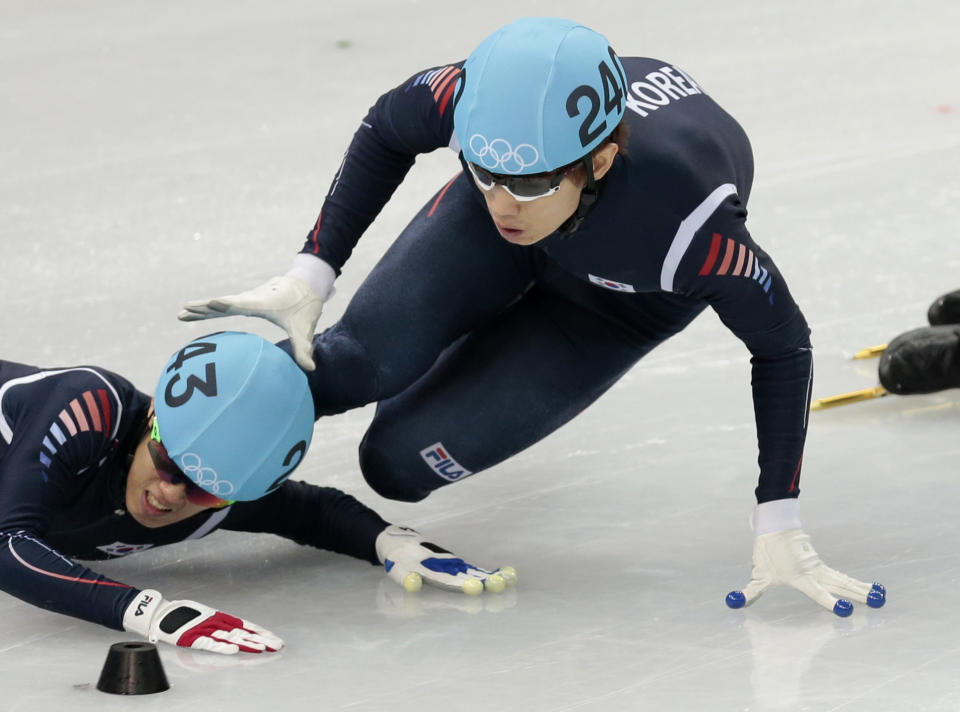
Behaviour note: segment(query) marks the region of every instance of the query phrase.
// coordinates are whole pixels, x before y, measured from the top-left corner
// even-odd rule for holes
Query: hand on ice
[[[853,609],[852,600],[877,609],[885,604],[886,591],[882,585],[875,583],[866,583],[849,577],[825,565],[811,544],[809,536],[802,531],[796,497],[759,503],[753,512],[752,523],[755,534],[751,580],[743,589],[730,592],[726,598],[727,605],[735,609],[751,604],[772,586],[787,585],[797,589],[825,608],[842,617],[850,615]]]
[[[451,591],[460,591],[469,595],[478,595],[485,590],[495,593],[501,593],[506,586],[513,586],[517,580],[516,572],[510,567],[487,570],[470,564],[445,549],[424,540],[418,532],[409,528],[391,525],[378,535],[375,546],[378,557],[390,578],[411,592],[419,590],[423,582]]]
[[[842,617],[850,615],[854,609],[851,600],[877,609],[885,604],[886,590],[878,583],[866,583],[847,576],[825,565],[811,544],[810,537],[800,529],[794,529],[763,534],[755,538],[751,579],[743,589],[730,592],[726,598],[726,604],[732,608],[739,608],[751,604],[772,586],[787,585],[797,589],[825,608]]]
[[[166,601],[158,591],[148,589],[140,592],[128,606],[123,617],[123,630],[140,634],[153,643],[160,641],[173,645],[229,655],[241,652],[259,653],[276,651],[283,647],[283,641],[269,631],[255,624],[190,600]]]

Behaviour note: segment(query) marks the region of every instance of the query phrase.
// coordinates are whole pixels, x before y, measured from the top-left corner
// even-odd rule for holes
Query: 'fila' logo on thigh
[[[452,482],[474,474],[462,466],[451,456],[450,456],[441,442],[437,442],[420,451],[420,455],[426,464],[441,477]]]

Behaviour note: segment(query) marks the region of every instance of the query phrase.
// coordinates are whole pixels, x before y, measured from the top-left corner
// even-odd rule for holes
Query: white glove
[[[825,565],[811,544],[810,537],[799,528],[762,534],[755,537],[753,555],[753,567],[750,581],[743,589],[730,592],[725,599],[730,608],[740,608],[755,602],[769,587],[777,585],[787,585],[797,589],[825,608],[842,617],[852,614],[853,606],[849,599],[877,608],[884,606],[886,591],[882,585],[875,583],[871,584],[853,579]]]
[[[425,541],[417,531],[406,527],[391,525],[382,531],[376,539],[375,546],[378,558],[384,566],[389,578],[403,586],[410,593],[420,589],[423,582],[451,591],[461,591],[469,595],[478,595],[485,589],[494,593],[501,593],[506,586],[517,584],[516,571],[511,567],[503,567],[490,571],[472,565],[439,546]]]
[[[264,284],[242,293],[212,299],[187,302],[178,317],[181,321],[194,321],[231,315],[240,315],[264,318],[279,326],[289,335],[295,360],[305,371],[314,371],[315,365],[312,357],[313,349],[312,341],[317,322],[322,312],[323,300],[306,282],[290,274],[271,278]]]
[[[266,651],[275,652],[283,646],[283,641],[269,631],[252,623],[189,600],[165,601],[159,592],[148,589],[142,591],[126,609],[123,619],[124,630],[144,636],[152,643],[159,641],[182,647],[209,651],[229,655],[244,652],[260,653]]]

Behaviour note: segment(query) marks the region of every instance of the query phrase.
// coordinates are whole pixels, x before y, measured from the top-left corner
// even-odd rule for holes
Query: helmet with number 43
[[[570,20],[540,17],[520,19],[493,32],[472,53],[465,63],[454,114],[454,132],[465,160],[496,174],[527,175],[552,171],[583,159],[616,129],[625,112],[626,78],[620,60],[604,36]]]
[[[277,489],[301,462],[310,445],[314,423],[314,407],[306,376],[287,352],[257,335],[239,332],[221,332],[194,339],[172,356],[164,367],[154,395],[154,406],[159,436],[167,453],[189,479],[206,491],[225,500],[255,500]]]

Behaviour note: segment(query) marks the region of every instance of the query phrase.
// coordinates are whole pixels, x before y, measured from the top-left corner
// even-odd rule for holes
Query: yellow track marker
[[[866,359],[878,356],[884,352],[888,345],[886,344],[880,344],[863,349],[855,353],[852,358],[855,359]]]
[[[829,408],[881,397],[886,396],[889,392],[881,386],[875,386],[875,387],[863,389],[818,399],[812,401],[810,407],[810,411],[817,411]]]

